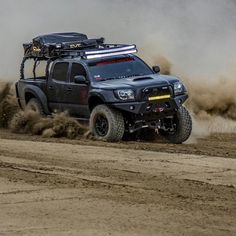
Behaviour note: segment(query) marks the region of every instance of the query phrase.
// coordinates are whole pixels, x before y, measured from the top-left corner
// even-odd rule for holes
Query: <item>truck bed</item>
[[[44,77],[36,77],[35,79],[31,78],[27,79],[23,79],[19,80],[16,84],[16,91],[18,102],[21,108],[24,108],[29,98],[27,98],[27,89],[29,89],[29,87],[35,87],[41,90],[45,93],[46,93],[47,87],[47,81],[46,76],[42,76]],[[35,94],[35,97],[37,97],[37,94]]]

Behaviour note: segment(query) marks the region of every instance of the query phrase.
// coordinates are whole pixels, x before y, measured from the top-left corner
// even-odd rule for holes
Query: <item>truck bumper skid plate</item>
[[[188,97],[188,96],[189,95],[185,94],[173,98],[165,97],[164,96],[160,98],[154,99],[148,101],[138,102],[132,102],[114,103],[110,105],[118,109],[136,114],[144,113],[142,114],[155,113],[168,112],[175,111],[180,106],[181,106]]]

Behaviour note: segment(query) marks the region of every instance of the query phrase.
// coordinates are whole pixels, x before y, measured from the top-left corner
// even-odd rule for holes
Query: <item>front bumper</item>
[[[176,111],[186,100],[188,97],[187,93],[183,95],[178,96],[165,99],[149,101],[135,102],[129,102],[115,103],[109,104],[113,107],[122,111],[123,111],[135,114],[146,114],[146,115],[155,113],[158,114],[163,114],[172,113]]]

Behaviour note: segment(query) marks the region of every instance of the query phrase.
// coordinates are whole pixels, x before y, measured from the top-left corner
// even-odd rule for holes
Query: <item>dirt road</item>
[[[236,235],[236,173],[235,136],[231,135],[213,136],[194,144],[176,146],[162,143],[132,143],[110,144],[86,140],[44,139],[34,136],[10,134],[7,130],[0,130],[0,235]]]

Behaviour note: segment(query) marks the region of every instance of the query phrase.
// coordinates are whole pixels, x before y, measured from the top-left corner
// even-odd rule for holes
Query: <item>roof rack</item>
[[[92,39],[88,39],[86,35],[79,33],[72,32],[70,33],[56,33],[45,35],[39,36],[33,39],[31,43],[23,44],[24,50],[24,57],[27,58],[48,59],[53,58],[64,57],[68,56],[75,57],[80,57],[86,59],[91,59],[100,58],[119,55],[126,54],[136,53],[137,51],[136,45],[116,44],[104,44],[104,38]]]

